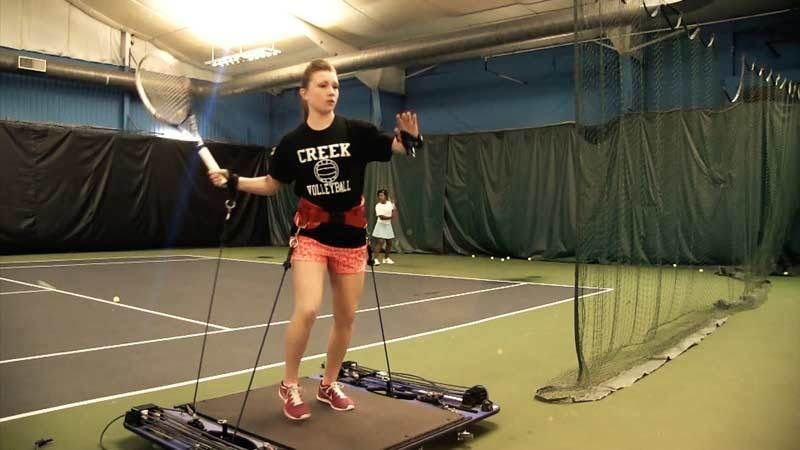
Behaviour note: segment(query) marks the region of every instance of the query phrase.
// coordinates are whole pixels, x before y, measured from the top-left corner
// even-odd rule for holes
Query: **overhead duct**
[[[72,62],[64,62],[48,57],[37,55],[37,58],[46,60],[46,68],[45,73],[49,76],[117,87],[131,90],[135,90],[135,78],[133,72],[117,70]],[[0,70],[13,72],[26,70],[18,68],[18,56],[28,56],[23,52],[0,48]]]
[[[428,38],[373,48],[326,59],[341,73],[372,69],[389,66],[415,64],[419,61],[446,55],[471,51],[513,43],[573,32],[574,28],[574,12],[570,9],[552,13],[537,15],[532,17],[471,30],[433,39]],[[301,79],[306,63],[292,66],[271,71],[244,76],[222,84],[219,92],[223,95],[235,94],[295,83]],[[598,27],[610,21],[620,24],[632,23],[638,19],[642,11],[640,6],[632,6],[628,8],[622,8],[612,13],[608,12],[584,17],[582,25],[586,29]]]
[[[413,65],[421,68],[427,66],[417,73],[425,72],[436,65],[476,58],[489,58],[533,51],[567,45],[572,45],[574,41],[574,33],[566,33],[561,35],[551,36],[525,41],[467,51],[459,53],[443,55],[415,61]],[[297,87],[299,83],[299,79],[293,82],[279,85],[269,88],[271,92]],[[603,33],[599,29],[590,33],[583,33],[585,40],[600,39]],[[357,72],[344,72],[338,71],[339,80],[354,78]],[[405,78],[411,78],[408,73]]]
[[[35,57],[46,61],[46,68],[43,72],[48,76],[95,84],[117,87],[131,91],[136,91],[135,82],[135,72],[131,70],[124,70],[120,68],[104,67],[71,61],[67,62],[41,55]],[[0,71],[13,72],[30,72],[17,66],[19,56],[27,57],[30,53],[0,48]],[[193,79],[192,81],[195,92],[200,95],[208,94],[211,90],[214,83],[206,81]]]
[[[473,50],[465,52],[445,55],[415,61],[414,65],[421,66],[426,66],[464,60],[468,59],[477,58],[491,57],[535,50],[565,45],[569,45],[574,43],[574,33],[565,33],[560,35],[544,37],[522,42],[517,42],[504,45]],[[599,37],[600,33],[599,31],[591,37]]]

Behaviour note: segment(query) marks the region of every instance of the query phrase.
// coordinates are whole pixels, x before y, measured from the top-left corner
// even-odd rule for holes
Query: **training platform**
[[[184,404],[173,409],[144,404],[126,413],[125,428],[168,449],[180,450],[199,449],[240,450],[244,449],[283,450],[351,450],[416,449],[431,440],[447,435],[469,436],[468,426],[499,412],[499,406],[491,402],[482,385],[459,391],[452,386],[419,379],[408,375],[399,380],[392,376],[392,396],[386,395],[388,377],[384,373],[358,367],[349,361],[349,370],[343,369],[339,381],[345,383],[346,392],[355,401],[356,409],[342,413],[315,399],[319,378],[305,378],[299,381],[304,391],[304,398],[312,407],[311,418],[301,421],[292,421],[284,416],[277,385],[251,390],[238,432],[233,428],[239,416],[245,392],[197,402],[195,417]]]

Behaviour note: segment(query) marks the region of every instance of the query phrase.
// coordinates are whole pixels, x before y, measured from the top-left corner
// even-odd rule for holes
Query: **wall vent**
[[[41,72],[46,72],[46,60],[42,59],[34,58],[23,56],[18,56],[18,68],[20,69]]]

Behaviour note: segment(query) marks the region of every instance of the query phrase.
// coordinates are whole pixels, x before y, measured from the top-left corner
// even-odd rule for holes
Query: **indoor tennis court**
[[[800,8],[790,0],[556,0],[475,2],[464,0],[337,0],[192,2],[183,0],[0,0],[0,449],[106,450],[505,449],[787,450],[797,448],[800,302],[800,48],[797,29]]]

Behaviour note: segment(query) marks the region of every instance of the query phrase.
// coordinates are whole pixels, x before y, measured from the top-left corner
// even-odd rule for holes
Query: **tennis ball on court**
[[[677,267],[677,264],[673,263],[672,265],[673,267]]]
[[[784,276],[788,276],[789,274],[789,272],[788,271],[784,271],[783,274]]]
[[[120,302],[120,298],[118,296],[114,296],[113,298],[113,302],[118,303]]]
[[[474,258],[476,257],[475,254],[472,254],[471,257]]]
[[[502,262],[506,260],[503,258],[500,259],[501,263]]]
[[[491,255],[490,260],[494,260],[494,256],[492,256]]]
[[[527,258],[528,261],[532,261],[532,258],[530,257]]]
[[[701,267],[699,270],[699,272],[703,272],[704,271]]]

